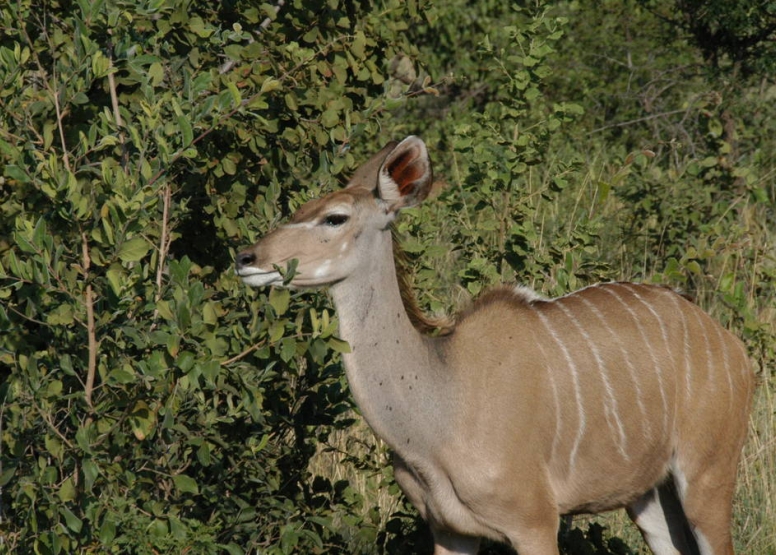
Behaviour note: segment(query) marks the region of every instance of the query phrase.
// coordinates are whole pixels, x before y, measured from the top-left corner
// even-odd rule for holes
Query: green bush
[[[247,293],[230,271],[233,252],[263,232],[288,210],[355,165],[347,146],[375,134],[388,102],[386,66],[393,52],[408,48],[401,32],[419,17],[415,6],[393,1],[374,11],[368,2],[253,6],[249,3],[159,2],[88,2],[14,3],[1,8],[2,108],[2,288],[0,360],[9,371],[2,384],[2,546],[18,553],[113,552],[319,552],[346,541],[331,519],[357,505],[331,484],[308,480],[306,465],[318,438],[350,405],[335,357],[345,346],[335,335],[337,323],[322,296],[299,298],[284,291]]]

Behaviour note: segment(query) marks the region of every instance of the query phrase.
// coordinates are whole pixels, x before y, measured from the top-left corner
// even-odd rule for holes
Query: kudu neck
[[[351,352],[343,356],[350,388],[362,413],[376,433],[398,451],[404,451],[410,445],[438,439],[441,433],[434,424],[443,420],[447,409],[439,405],[446,397],[444,393],[445,382],[438,347],[434,343],[442,340],[428,337],[415,328],[403,304],[394,258],[390,233],[386,232],[370,257],[370,263],[365,271],[350,276],[330,288],[340,323],[340,336],[350,344]],[[428,424],[424,430],[417,423],[425,420]]]

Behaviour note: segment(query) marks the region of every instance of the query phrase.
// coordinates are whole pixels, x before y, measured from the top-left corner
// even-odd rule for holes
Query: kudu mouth
[[[265,270],[256,266],[257,256],[251,249],[238,253],[235,259],[235,272],[245,284],[254,287],[260,287],[268,285],[274,285],[283,282],[283,277],[276,269]]]

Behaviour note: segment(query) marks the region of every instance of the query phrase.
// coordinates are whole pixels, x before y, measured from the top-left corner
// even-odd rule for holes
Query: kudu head
[[[389,143],[356,171],[345,188],[309,202],[299,208],[288,223],[274,230],[250,248],[239,253],[236,258],[236,272],[246,284],[256,287],[283,284],[284,278],[281,272],[294,258],[298,263],[288,287],[303,288],[330,285],[346,279],[368,262],[382,240],[390,240],[390,225],[400,209],[418,204],[428,195],[432,181],[432,172],[427,150],[423,140],[411,135],[399,143]]]

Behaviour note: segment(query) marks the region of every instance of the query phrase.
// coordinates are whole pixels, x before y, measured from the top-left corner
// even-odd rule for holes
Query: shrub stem
[[[89,282],[90,259],[88,239],[85,232],[82,231],[81,235],[82,241],[82,258],[84,277],[86,281],[85,296],[85,305],[87,316],[88,361],[87,368],[87,374],[85,386],[85,400],[90,409],[93,408],[92,401],[92,394],[94,387],[97,363],[98,343],[96,336],[96,331],[94,311],[94,295],[92,286]]]

